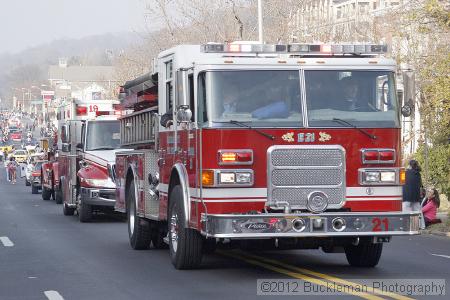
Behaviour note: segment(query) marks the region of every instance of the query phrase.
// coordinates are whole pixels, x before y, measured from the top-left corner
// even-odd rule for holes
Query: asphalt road
[[[94,223],[81,224],[76,216],[69,217],[62,215],[62,206],[50,201],[43,201],[40,195],[33,195],[20,179],[15,186],[5,182],[4,168],[0,166],[0,299],[182,299],[232,299],[281,298],[274,296],[257,296],[257,279],[302,279],[301,282],[332,283],[346,279],[346,283],[358,282],[362,279],[445,279],[450,283],[450,239],[445,237],[423,236],[396,238],[385,246],[380,264],[374,269],[362,269],[349,267],[343,254],[326,254],[318,250],[274,251],[254,254],[233,250],[221,250],[205,257],[201,270],[177,271],[172,267],[167,250],[156,250],[136,251],[131,249],[128,242],[126,223],[114,216],[99,216]],[[345,293],[344,297],[329,296],[324,298],[406,299],[396,294],[384,295]],[[408,296],[409,299],[429,299],[424,296]],[[319,299],[317,295],[305,297]],[[432,297],[439,300],[447,297]]]

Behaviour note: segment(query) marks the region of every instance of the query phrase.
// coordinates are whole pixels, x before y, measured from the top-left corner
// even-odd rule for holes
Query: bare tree
[[[185,43],[201,43],[215,41],[219,42],[241,40],[257,40],[257,5],[255,0],[148,0],[146,13],[149,29],[158,24],[162,26],[162,31],[169,36],[156,42],[166,47],[174,44]],[[301,7],[302,0],[265,0],[264,5],[264,21],[266,37],[265,41],[275,43],[288,42],[291,38],[296,13]],[[154,31],[148,33],[154,36]]]

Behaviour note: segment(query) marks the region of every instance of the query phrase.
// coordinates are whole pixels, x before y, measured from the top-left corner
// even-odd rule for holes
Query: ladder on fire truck
[[[121,118],[120,122],[121,144],[123,147],[132,146],[146,145],[155,143],[158,132],[157,119],[157,108],[152,107],[145,110],[136,112]]]

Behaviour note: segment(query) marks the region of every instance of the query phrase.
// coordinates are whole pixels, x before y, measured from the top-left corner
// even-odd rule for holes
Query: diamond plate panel
[[[159,214],[159,199],[156,197],[152,197],[149,192],[148,174],[154,174],[159,171],[159,166],[158,168],[157,162],[159,158],[159,153],[153,151],[145,152],[144,157],[145,166],[144,171],[144,177],[143,179],[144,183],[145,205],[145,213],[146,217],[157,217]]]
[[[272,172],[272,184],[276,186],[310,186],[314,185],[318,186],[323,185],[340,185],[342,182],[341,173],[341,169],[293,169],[295,170],[287,169],[277,169]]]

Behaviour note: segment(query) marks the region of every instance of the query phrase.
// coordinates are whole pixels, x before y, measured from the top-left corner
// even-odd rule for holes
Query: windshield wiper
[[[238,126],[247,128],[253,130],[262,135],[272,140],[276,139],[274,138],[276,137],[272,135],[264,132],[245,123],[234,120],[229,120],[231,121],[212,121],[215,123],[230,123]]]
[[[371,134],[364,130],[349,122],[345,120],[338,118],[333,118],[332,121],[337,122],[342,124],[346,124],[346,125],[356,129],[362,133],[366,135],[370,138],[376,140],[377,138],[377,136]]]
[[[117,148],[111,147],[99,147],[97,148],[90,149],[87,151],[91,151],[104,150],[113,150]]]

